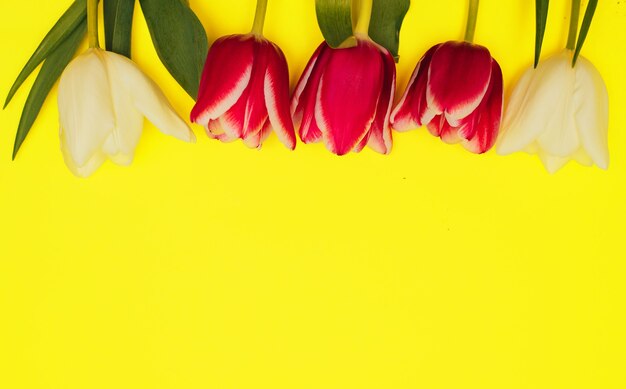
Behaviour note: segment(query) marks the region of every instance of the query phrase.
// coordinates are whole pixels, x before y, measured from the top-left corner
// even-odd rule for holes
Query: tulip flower
[[[503,123],[503,135],[496,147],[498,153],[504,155],[519,151],[525,151],[539,156],[549,173],[554,173],[572,159],[586,166],[596,165],[604,169],[608,168],[609,161],[608,140],[608,93],[601,75],[589,60],[579,55],[583,45],[593,18],[597,1],[589,1],[581,29],[580,35],[577,42],[578,21],[581,4],[580,0],[573,0],[572,4],[568,42],[565,50],[538,64],[536,68],[528,69],[513,90]],[[537,62],[540,54],[541,32],[538,28],[538,39],[539,45],[535,56]],[[547,3],[543,10],[545,20],[547,13]]]
[[[287,62],[280,48],[262,36],[262,32],[267,0],[259,0],[253,32],[245,35],[233,35],[220,38],[212,46],[209,51],[201,80],[198,100],[191,113],[191,121],[204,126],[209,137],[225,142],[241,139],[250,148],[260,148],[273,129],[282,143],[288,148],[293,150],[296,146],[295,133],[289,110],[289,75]]]
[[[294,121],[299,129],[299,136],[304,143],[324,142],[328,150],[338,155],[343,155],[352,151],[359,152],[367,145],[379,153],[388,154],[392,147],[392,137],[389,122],[395,89],[396,72],[394,59],[386,49],[372,41],[367,35],[367,28],[372,5],[371,2],[363,9],[370,14],[360,20],[355,30],[356,46],[347,48],[333,49],[325,41],[315,51],[297,85],[292,101],[291,110]]]
[[[393,128],[399,131],[405,131],[426,125],[431,133],[447,143],[462,143],[465,148],[474,153],[484,153],[492,147],[498,134],[502,114],[503,96],[503,79],[500,67],[487,48],[472,43],[474,32],[478,1],[472,1],[468,21],[468,28],[465,42],[451,41],[436,45],[429,49],[419,62],[400,101],[392,113],[391,120]]]
[[[92,48],[71,62],[62,74],[59,86],[58,99],[61,147],[66,164],[76,176],[87,177],[100,167],[107,158],[120,165],[129,165],[133,159],[134,152],[142,132],[144,116],[164,133],[189,142],[194,141],[195,137],[187,125],[176,113],[157,85],[151,80],[131,61],[123,56],[96,48]]]
[[[498,153],[504,155],[519,151],[524,151],[538,155],[549,172],[554,173],[572,159],[586,166],[595,164],[604,169],[608,168],[609,159],[607,138],[608,128],[608,96],[606,87],[600,74],[590,61],[580,55],[572,68],[572,51],[566,50],[538,64],[537,68],[528,69],[513,90],[503,123],[503,134],[496,148]]]
[[[498,134],[502,112],[503,96],[503,82],[500,67],[485,47],[465,42],[451,41],[432,47],[420,60],[398,105],[394,110],[391,117],[392,125],[397,131],[404,131],[426,125],[431,133],[447,143],[462,143],[465,148],[476,153],[484,153],[492,147]]]

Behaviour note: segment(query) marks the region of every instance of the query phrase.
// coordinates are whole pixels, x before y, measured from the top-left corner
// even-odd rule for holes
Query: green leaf
[[[371,20],[369,30],[370,37],[376,42],[387,49],[393,55],[397,62],[399,58],[398,54],[399,48],[399,36],[404,18],[410,7],[410,0],[374,0]]]
[[[51,53],[47,57],[40,72],[37,77],[24,106],[16,135],[13,152],[13,159],[14,159],[37,117],[46,98],[56,82],[72,59],[86,34],[87,28],[87,21],[84,19],[57,48]]]
[[[549,4],[549,0],[536,0],[536,31],[535,48],[534,67],[536,68],[539,62],[540,57],[543,43],[547,20]]]
[[[188,5],[181,0],[139,0],[156,50],[161,60],[170,73],[190,96],[196,100],[203,66],[208,52],[208,43],[206,33],[198,18]]]
[[[132,28],[135,0],[104,0],[104,20],[105,30],[106,50],[120,54],[130,58],[131,54],[131,40]]]
[[[351,14],[352,3],[351,0],[316,0],[316,10],[318,23],[325,40],[332,48],[337,48],[347,39],[353,35],[353,30]]]
[[[581,50],[583,46],[585,41],[597,7],[598,0],[590,0],[587,6],[586,10],[580,30],[572,63],[572,67],[575,65]]]
[[[35,51],[18,76],[9,92],[4,105],[5,109],[10,102],[17,91],[23,83],[34,70],[67,38],[86,17],[86,0],[76,0],[62,16],[48,33]]]

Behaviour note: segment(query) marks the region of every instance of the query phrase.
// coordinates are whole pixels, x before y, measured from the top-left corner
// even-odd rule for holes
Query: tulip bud
[[[503,97],[503,80],[500,67],[487,48],[472,43],[451,41],[431,47],[418,63],[404,94],[391,116],[392,127],[401,132],[426,125],[431,133],[448,143],[462,142],[464,147],[473,153],[484,153],[492,147],[498,135],[502,113]]]
[[[357,37],[357,45],[351,48],[333,49],[323,42],[311,58],[296,88],[292,101],[291,110],[294,121],[299,128],[299,135],[304,143],[324,142],[329,150],[338,155],[343,155],[351,151],[359,152],[367,145],[379,153],[388,154],[392,147],[392,137],[389,121],[395,90],[396,71],[393,58],[387,50],[368,39]]]
[[[289,76],[287,62],[280,48],[258,34],[224,36],[213,44],[208,54],[201,81],[198,100],[191,113],[192,122],[205,126],[208,136],[214,139],[226,142],[242,139],[246,145],[252,148],[260,148],[272,129],[285,146],[292,150],[296,147],[295,133],[289,112]]]
[[[519,151],[525,151],[539,156],[549,172],[555,172],[572,159],[586,166],[596,165],[604,169],[608,168],[609,159],[608,144],[608,96],[605,84],[600,74],[590,61],[580,55],[576,63],[572,68],[572,51],[566,50],[538,64],[536,69],[531,68],[526,71],[512,92],[503,123],[503,134],[497,146],[497,152],[504,155]]]
[[[176,113],[157,85],[151,80],[131,61],[123,56],[96,48],[92,48],[72,61],[61,76],[58,95],[61,146],[66,164],[75,175],[83,177],[89,176],[108,158],[119,165],[130,165],[143,128],[144,116],[164,133],[189,142],[194,141],[195,137],[187,125]]]

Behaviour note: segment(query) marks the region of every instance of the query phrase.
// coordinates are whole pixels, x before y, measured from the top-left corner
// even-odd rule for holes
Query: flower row
[[[338,155],[360,151],[367,146],[379,153],[388,154],[392,148],[392,130],[405,131],[423,126],[446,143],[459,143],[472,153],[485,153],[495,145],[500,155],[520,151],[537,154],[551,173],[572,159],[585,164],[608,168],[608,95],[602,77],[593,65],[579,54],[594,13],[596,1],[590,2],[577,40],[579,0],[573,0],[568,44],[565,50],[542,62],[538,62],[547,12],[547,1],[537,0],[538,29],[535,66],[528,69],[513,90],[505,112],[502,70],[487,48],[473,42],[479,0],[470,0],[467,29],[464,41],[450,41],[434,45],[420,59],[399,101],[394,105],[396,86],[396,66],[390,49],[370,38],[373,0],[360,0],[353,34],[335,47],[327,39],[314,52],[294,90],[290,93],[288,64],[281,49],[262,35],[268,0],[259,0],[252,32],[221,37],[210,47],[199,83],[197,101],[191,112],[191,121],[204,126],[209,137],[226,143],[240,139],[250,148],[260,148],[272,131],[287,148],[296,148],[296,132],[303,143],[323,142],[330,151]],[[163,132],[186,141],[196,140],[193,132],[175,112],[159,88],[127,57],[99,48],[97,36],[97,0],[88,0],[90,49],[69,64],[61,77],[58,100],[61,126],[60,136],[66,164],[78,176],[90,176],[107,158],[118,164],[130,164],[142,131],[144,115]]]

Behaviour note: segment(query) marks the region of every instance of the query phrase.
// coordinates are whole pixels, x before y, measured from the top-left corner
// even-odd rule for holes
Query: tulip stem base
[[[358,12],[356,24],[354,28],[354,34],[360,36],[369,36],[369,28],[371,20],[373,5],[373,0],[360,0],[358,3]]]
[[[257,0],[257,6],[256,10],[255,17],[252,29],[252,33],[258,36],[262,36],[263,34],[264,27],[266,15],[267,7],[268,0]]]
[[[581,5],[581,0],[572,0],[572,5],[570,17],[570,21],[568,38],[566,48],[571,50],[575,50],[577,35],[579,18]]]
[[[470,0],[466,29],[464,41],[468,42],[473,43],[474,39],[475,32],[477,20],[478,11],[479,7],[479,0]]]
[[[87,3],[88,32],[89,44],[89,48],[99,48],[98,25],[98,0],[88,0]]]

